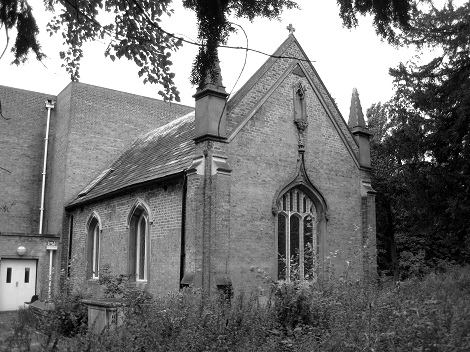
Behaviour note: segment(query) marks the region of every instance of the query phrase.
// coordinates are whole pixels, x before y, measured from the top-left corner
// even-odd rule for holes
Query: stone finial
[[[356,88],[353,88],[352,96],[351,101],[349,118],[348,123],[349,128],[351,129],[355,127],[360,127],[364,128],[366,127],[363,113],[360,101],[358,92]]]

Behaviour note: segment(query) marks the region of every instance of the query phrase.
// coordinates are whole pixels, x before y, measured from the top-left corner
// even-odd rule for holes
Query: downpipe
[[[48,99],[45,103],[45,107],[47,108],[47,115],[46,132],[45,139],[44,154],[44,158],[42,176],[41,196],[40,211],[39,234],[42,234],[43,229],[44,211],[45,194],[46,176],[47,165],[48,145],[50,125],[50,121],[51,111],[55,107],[55,103],[52,99]]]

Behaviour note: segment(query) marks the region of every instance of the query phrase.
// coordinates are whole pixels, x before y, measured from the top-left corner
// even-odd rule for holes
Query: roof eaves
[[[107,175],[113,171],[115,171],[111,168],[107,168],[109,169],[106,169],[101,173],[86,186],[78,195],[78,197],[82,197],[86,195],[98,185]]]
[[[101,194],[90,198],[82,199],[84,200],[77,199],[65,206],[65,211],[70,211],[75,208],[81,206],[96,202],[100,200],[116,196],[134,189],[160,183],[166,182],[184,176],[186,170],[182,170],[162,177],[126,186],[107,193]]]

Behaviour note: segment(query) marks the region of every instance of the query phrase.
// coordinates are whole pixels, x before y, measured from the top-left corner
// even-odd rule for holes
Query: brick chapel
[[[236,292],[260,286],[259,270],[275,280],[312,279],[321,271],[332,270],[338,275],[348,270],[359,276],[375,274],[375,193],[370,184],[371,170],[369,143],[370,133],[366,126],[357,91],[353,90],[349,120],[345,122],[332,98],[292,32],[275,52],[238,92],[229,98],[222,81],[223,73],[217,65],[216,81],[209,80],[195,92],[195,108],[74,82],[56,96],[0,86],[0,98],[3,116],[2,125],[0,212],[0,310],[8,310],[7,298],[15,282],[35,287],[29,290],[44,300],[57,290],[60,276],[71,278],[76,286],[97,292],[100,269],[107,265],[113,274],[129,273],[132,283],[157,295],[192,285],[208,292],[233,288]]]

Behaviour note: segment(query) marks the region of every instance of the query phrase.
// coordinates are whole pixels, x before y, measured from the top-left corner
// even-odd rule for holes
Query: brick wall
[[[47,111],[45,107],[45,100],[54,96],[8,87],[0,86],[0,99],[2,107],[2,114],[7,120],[0,117],[0,185],[0,231],[5,232],[34,233],[38,231],[44,145]]]
[[[58,116],[54,133],[55,141],[52,148],[53,157],[52,174],[48,182],[48,189],[51,197],[49,210],[47,218],[47,232],[52,233],[60,233],[62,229],[63,207],[75,197],[78,193],[82,189],[102,171],[112,163],[134,139],[141,135],[193,110],[194,108],[108,89],[73,82],[59,94],[57,108]]]
[[[230,209],[231,176],[227,169],[228,165],[224,164],[224,172],[220,172],[213,161],[214,157],[226,156],[226,144],[209,140],[197,143],[195,154],[200,156],[205,160],[198,171],[193,170],[188,173],[185,230],[185,284],[192,284],[197,287],[201,286],[208,292],[215,289],[217,284],[222,284],[221,279],[229,276],[230,250],[230,218],[231,214]],[[188,277],[195,274],[192,280]]]
[[[71,93],[73,84],[69,84],[57,97],[54,111],[54,115],[51,121],[50,145],[49,149],[48,166],[49,171],[46,184],[46,201],[44,227],[46,231],[53,233],[61,234],[61,228],[56,225],[62,221],[61,217],[62,215],[64,203],[66,178],[66,167],[69,150],[69,140],[71,112]]]
[[[163,294],[169,291],[175,291],[179,289],[181,244],[182,194],[182,179],[169,183],[143,188],[70,211],[73,218],[73,227],[71,277],[74,283],[81,286],[86,275],[87,222],[93,211],[98,214],[102,222],[102,230],[100,260],[100,265],[109,264],[113,274],[128,273],[128,243],[129,237],[128,218],[134,204],[139,198],[149,206],[150,210],[149,218],[150,224],[150,256],[148,290],[154,294]],[[89,287],[94,287],[93,280],[86,280]]]

